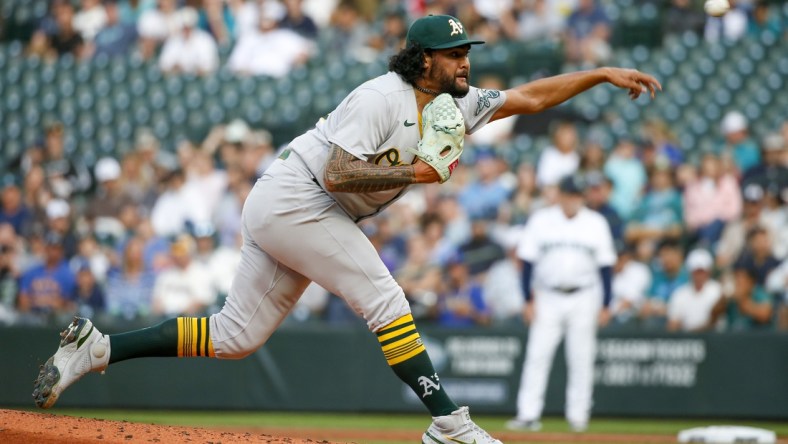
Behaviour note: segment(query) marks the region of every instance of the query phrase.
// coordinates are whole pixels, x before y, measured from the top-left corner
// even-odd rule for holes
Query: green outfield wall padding
[[[280,328],[263,348],[241,361],[227,361],[202,358],[151,358],[121,362],[109,368],[106,375],[90,374],[64,393],[57,407],[168,409],[203,409],[422,412],[424,407],[387,367],[375,338],[362,328],[310,325]],[[605,333],[599,339],[595,372],[594,416],[710,417],[788,419],[788,334],[757,333],[685,335]],[[514,414],[527,331],[521,327],[494,328],[479,330],[448,330],[422,327],[422,335],[443,384],[456,401],[480,413]],[[30,391],[40,363],[44,362],[58,342],[57,330],[14,327],[0,329],[0,344],[4,350],[0,370],[0,407],[33,407]],[[547,394],[546,414],[562,414],[566,371],[562,350],[558,350]]]

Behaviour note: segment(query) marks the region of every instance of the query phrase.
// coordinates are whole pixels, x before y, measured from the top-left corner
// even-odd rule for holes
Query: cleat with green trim
[[[433,417],[433,422],[422,437],[422,444],[502,444],[502,442],[492,437],[485,431],[473,422],[470,418],[468,407],[461,407],[450,415],[437,417]]]
[[[33,397],[36,405],[41,408],[50,408],[57,400],[62,392],[85,374],[92,371],[103,372],[108,365],[110,352],[109,337],[101,334],[93,325],[91,321],[85,318],[75,317],[72,323],[60,334],[61,340],[56,353],[46,361],[44,365],[40,367],[39,374],[34,383]]]

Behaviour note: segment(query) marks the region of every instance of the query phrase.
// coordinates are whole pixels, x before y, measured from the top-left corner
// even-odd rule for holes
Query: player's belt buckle
[[[564,294],[565,295],[570,295],[579,291],[582,287],[577,286],[574,286],[570,287],[556,287],[552,288],[553,291]]]

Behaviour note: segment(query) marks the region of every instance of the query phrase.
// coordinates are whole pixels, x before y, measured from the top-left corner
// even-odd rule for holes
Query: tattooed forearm
[[[382,166],[360,160],[336,145],[332,145],[325,171],[324,177],[326,188],[332,192],[346,192],[361,193],[381,191],[399,188],[415,183],[415,174],[413,166],[409,165],[395,166]]]

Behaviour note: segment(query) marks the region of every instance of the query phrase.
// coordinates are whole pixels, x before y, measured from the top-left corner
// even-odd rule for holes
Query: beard
[[[447,93],[456,98],[461,98],[466,96],[469,92],[470,78],[470,71],[466,77],[466,84],[462,86],[457,84],[457,78],[453,75],[444,71],[437,72],[435,64],[429,68],[428,76],[436,79],[439,86],[438,91],[442,93]]]

